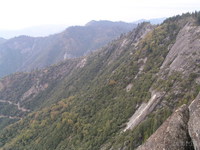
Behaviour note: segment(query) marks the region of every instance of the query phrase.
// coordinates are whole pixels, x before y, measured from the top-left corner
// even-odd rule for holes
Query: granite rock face
[[[146,143],[137,148],[137,150],[184,150],[188,149],[187,150],[193,149],[193,146],[190,140],[189,134],[187,128],[188,130],[188,125],[187,125],[189,118],[189,111],[187,106],[185,105],[183,105],[172,114],[161,126],[146,142]]]
[[[200,54],[198,50],[200,49],[200,45],[199,43],[200,39],[199,38],[200,30],[200,26],[195,26],[190,23],[187,23],[180,31],[178,35],[177,36],[176,41],[170,50],[164,62],[161,67],[162,68],[160,69],[165,68],[169,69],[170,73],[174,71],[178,71],[183,73],[184,74],[188,74],[192,72],[198,72],[196,71],[200,68],[195,64],[198,64],[200,60]]]
[[[196,150],[200,150],[200,93],[199,93],[189,106],[184,105],[177,109],[161,126],[143,145],[139,146],[137,150],[162,150],[160,149],[169,150],[191,150],[195,149]]]
[[[190,119],[189,117],[188,127],[189,133],[191,137],[192,141],[194,145],[195,150],[200,150],[200,94],[199,94],[194,101],[190,104],[189,109],[189,113]]]
[[[184,105],[176,110],[160,127],[145,143],[138,148],[138,150],[190,150],[194,149],[196,150],[200,150],[200,93],[189,106]],[[164,80],[165,76],[161,74],[166,74],[166,76],[170,76],[175,72],[179,72],[185,77],[189,76],[193,73],[199,75],[199,61],[200,55],[199,51],[200,47],[199,41],[200,27],[194,25],[189,21],[179,32],[177,36],[174,44],[169,47],[169,52],[166,57],[160,69],[160,75]],[[197,78],[195,83],[199,84],[199,78]],[[176,93],[183,92],[183,91],[176,90]],[[173,87],[175,92],[176,87]]]

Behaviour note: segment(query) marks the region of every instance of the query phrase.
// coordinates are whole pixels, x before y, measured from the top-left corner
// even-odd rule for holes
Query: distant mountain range
[[[160,24],[166,19],[164,16],[163,18],[159,18],[149,19],[150,20],[146,19],[142,19],[132,22],[136,24],[144,22],[150,22],[152,24]]]
[[[36,26],[22,29],[16,30],[0,30],[0,37],[2,37],[8,39],[22,35],[25,35],[34,37],[49,36],[47,35],[58,33],[64,31],[67,27],[67,25],[43,25],[41,26]]]
[[[136,28],[114,40],[100,49],[85,56],[69,59],[44,69],[37,70],[27,73],[22,72],[13,74],[5,77],[0,80],[0,150],[200,150],[200,144],[200,55],[200,12],[191,14],[189,13],[166,19],[161,25],[152,25],[149,23],[141,23]],[[54,62],[63,57],[65,53],[72,55],[73,57],[81,55],[93,48],[97,47],[121,31],[126,31],[119,23],[105,22],[97,22],[93,21],[83,27],[72,27],[60,34],[44,38],[34,38],[23,36],[6,41],[3,45],[7,47],[6,52],[9,51],[10,60],[17,58],[15,63],[8,64],[9,68],[14,66],[18,62],[22,61],[25,66],[35,67],[40,65]],[[83,48],[87,51],[78,51]]]
[[[47,36],[61,32],[65,30],[68,26],[69,25],[42,25],[40,26],[35,26],[22,29],[16,30],[0,30],[0,37],[7,39],[8,39],[19,36],[24,35],[35,37],[42,37]],[[154,19],[142,19],[132,22],[135,24],[137,24],[143,22],[150,22],[152,24],[159,24],[163,22],[166,18],[156,18]],[[85,25],[89,25],[91,22],[93,26],[94,24],[95,26],[95,22],[97,23],[96,24],[100,25],[100,22],[101,22],[101,25],[105,24],[106,22],[106,26],[113,25],[111,22],[111,24],[106,21],[94,21],[92,21],[88,23]],[[120,22],[119,20],[118,25],[120,25],[120,23],[123,27],[125,22]],[[130,23],[127,23],[127,25],[129,24],[130,26]]]
[[[60,33],[45,37],[37,37],[21,36],[13,38],[8,40],[2,39],[0,41],[3,44],[0,44],[0,77],[18,71],[30,71],[37,68],[42,68],[46,66],[51,65],[68,58],[72,58],[82,56],[89,52],[97,49],[103,46],[114,39],[118,37],[123,33],[125,33],[133,29],[137,25],[132,23],[117,22],[105,21],[92,21],[84,26],[73,26],[68,28],[64,31]]]

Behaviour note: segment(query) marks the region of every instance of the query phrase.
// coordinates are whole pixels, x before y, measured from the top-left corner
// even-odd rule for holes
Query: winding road
[[[7,100],[0,100],[0,103],[9,103],[7,104],[17,106],[17,108],[19,111],[26,112],[30,112],[30,110],[20,106],[19,101],[17,104],[11,101]],[[23,118],[15,116],[11,116],[1,115],[0,113],[0,118],[4,118],[15,119],[21,119]]]
[[[17,104],[12,102],[13,101],[5,100],[0,100],[0,103],[8,103],[8,104],[17,106],[18,110],[25,112],[30,112],[30,110],[22,107],[20,106],[19,101]]]
[[[11,116],[0,115],[0,118],[4,118],[15,119],[23,119],[21,117]]]

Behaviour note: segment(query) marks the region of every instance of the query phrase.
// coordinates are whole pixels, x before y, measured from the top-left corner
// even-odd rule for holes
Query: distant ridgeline
[[[84,55],[90,52],[100,48],[105,45],[109,42],[118,37],[122,34],[132,30],[137,25],[135,24],[121,22],[101,21],[93,21],[83,26],[75,26],[67,28],[66,30],[60,33],[52,35],[45,37],[37,37],[21,36],[17,37],[7,40],[0,38],[0,77],[13,73],[21,71],[31,71],[35,69],[40,69],[59,62],[69,58],[79,57]]]
[[[131,150],[135,149],[139,146],[138,150],[161,149],[179,150],[198,149],[199,139],[194,135],[199,135],[199,114],[200,110],[199,105],[200,77],[200,46],[199,39],[200,41],[199,11],[191,14],[189,13],[166,19],[161,25],[152,25],[148,23],[142,23],[130,32],[122,35],[97,51],[78,58],[68,59],[62,62],[44,69],[32,71],[31,73],[17,73],[4,77],[0,81],[0,149],[5,150],[22,150],[26,149],[31,150],[90,150]],[[77,28],[84,29],[84,34],[89,33],[85,27],[73,27],[60,34],[48,37],[43,39],[52,39],[48,48],[51,53],[44,60],[43,53],[34,58],[34,62],[40,62],[40,59],[51,64],[49,61],[59,56],[63,58],[64,53],[57,55],[57,52],[54,53],[54,47],[58,50],[66,46],[62,42],[55,46],[55,41],[54,36],[68,37],[70,30]],[[28,57],[27,51],[30,50],[25,48],[18,54],[13,54],[12,56],[24,54]],[[81,51],[81,54],[74,50],[72,53],[66,53],[75,56],[79,56],[86,52]],[[79,46],[85,48],[82,44],[70,38],[70,45],[74,42]],[[30,43],[34,43],[31,38],[23,37],[18,37],[23,41],[28,38]],[[97,42],[102,39],[100,37],[92,42]],[[77,33],[80,41],[84,39]],[[98,32],[104,34],[100,28]],[[92,38],[90,34],[87,34],[88,38]],[[28,42],[24,42],[24,48]],[[15,47],[19,46],[14,42]],[[109,30],[107,33],[113,32]]]

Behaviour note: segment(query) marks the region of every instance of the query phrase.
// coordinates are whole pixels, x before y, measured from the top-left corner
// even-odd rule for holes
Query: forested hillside
[[[148,23],[143,23],[130,32],[113,41],[106,46],[97,51],[83,57],[71,59],[43,70],[39,70],[29,73],[18,73],[5,77],[0,80],[0,99],[10,101],[5,103],[0,101],[0,106],[7,105],[4,111],[0,110],[3,120],[0,126],[0,149],[5,150],[42,150],[46,149],[51,150],[113,150],[117,149],[130,150],[135,149],[146,141],[162,124],[175,110],[184,104],[189,105],[197,96],[200,90],[200,68],[199,64],[200,60],[200,27],[198,21],[199,12],[191,14],[185,14],[166,19],[161,25],[154,26]],[[17,104],[26,111],[22,111],[15,105],[10,104],[9,102]],[[10,118],[5,116],[7,115],[21,118]]]

